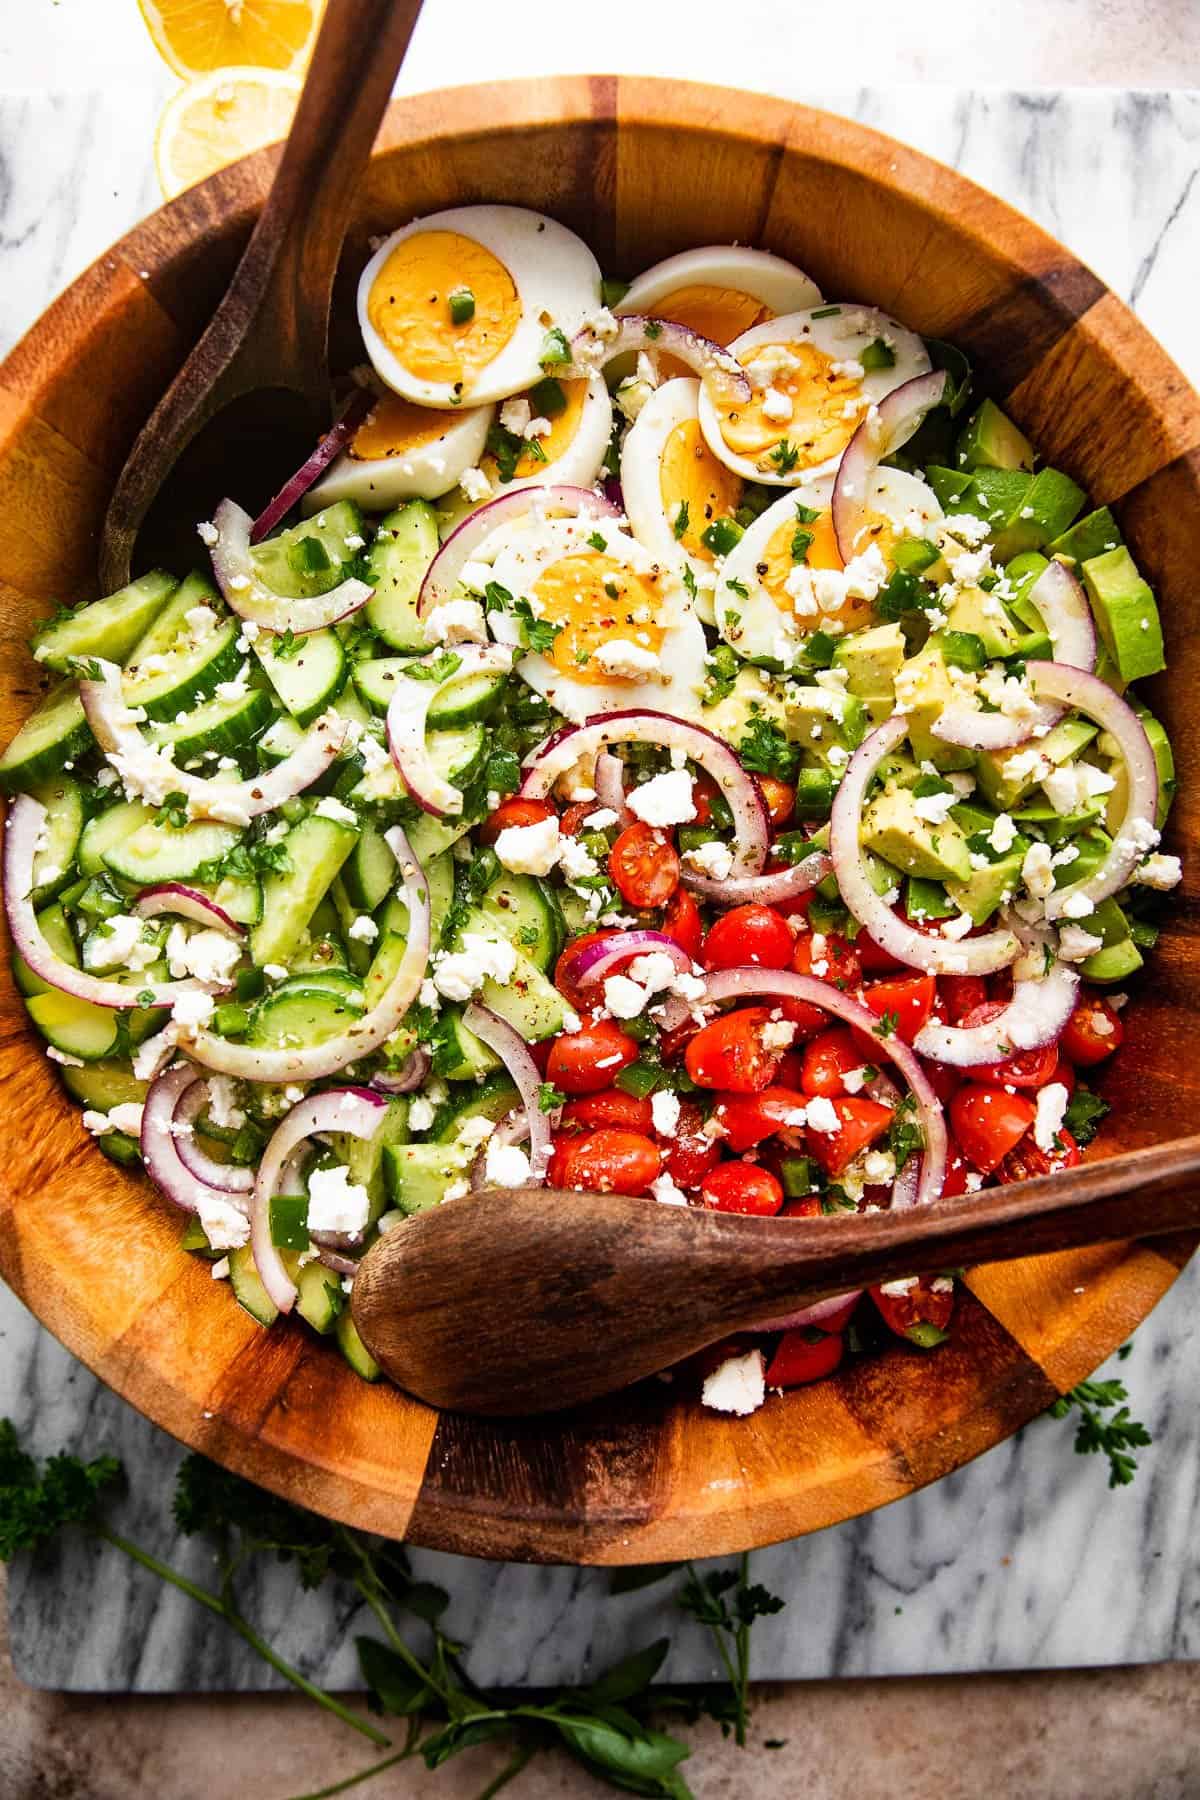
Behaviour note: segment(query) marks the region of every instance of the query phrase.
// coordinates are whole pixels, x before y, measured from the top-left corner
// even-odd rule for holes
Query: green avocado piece
[[[974,585],[962,588],[957,592],[947,615],[947,627],[952,631],[972,634],[979,638],[989,659],[1006,657],[1016,654],[1020,635],[1009,618],[1001,601]]]
[[[1038,783],[1045,770],[1041,763],[1043,758],[1056,766],[1071,759],[1097,736],[1098,727],[1086,721],[1068,719],[1055,726],[1037,746],[1022,745],[1012,750],[1000,752],[980,751],[976,757],[976,770],[979,786],[985,798],[1000,811],[1012,811]]]
[[[969,474],[935,464],[929,464],[925,471],[927,479],[939,503],[947,513],[961,510],[960,504],[971,483]]]
[[[744,668],[739,669],[730,692],[716,704],[702,709],[699,715],[704,727],[731,744],[738,744],[746,734],[751,717],[764,717],[783,728],[788,724],[782,684],[773,680],[764,684],[759,670]]]
[[[1006,414],[991,399],[985,398],[967,422],[959,436],[956,452],[959,467],[1033,471],[1035,452],[1029,441]]]
[[[982,925],[1019,887],[1024,856],[1029,844],[1028,839],[1017,839],[1012,849],[996,861],[980,869],[973,870],[965,881],[947,883],[947,892],[960,910],[968,914],[975,925]]]
[[[316,597],[330,590],[352,573],[359,552],[346,542],[351,538],[362,540],[363,514],[356,502],[345,500],[330,504],[314,516],[256,545],[251,558],[256,574],[272,592],[291,598]]]
[[[1086,501],[1085,492],[1066,474],[1054,468],[1045,468],[1035,476],[1020,506],[996,536],[995,553],[997,560],[1004,561],[1016,554],[1038,548],[1062,534],[1071,524]]]
[[[1142,579],[1127,549],[1123,546],[1083,561],[1082,575],[1102,639],[1124,683],[1161,671],[1165,666],[1161,626],[1154,596],[1148,584]]]
[[[1053,540],[1048,547],[1052,555],[1073,558],[1077,563],[1088,560],[1122,546],[1123,539],[1119,528],[1109,508],[1103,505],[1077,521]]]
[[[971,750],[948,744],[934,735],[932,729],[947,705],[959,699],[960,695],[950,678],[946,662],[939,645],[931,638],[917,655],[908,659],[896,677],[896,697],[904,706],[908,716],[908,737],[914,758],[919,762],[932,761],[939,770],[961,770],[972,766],[975,757]]]
[[[968,880],[971,873],[970,856],[963,832],[951,818],[940,824],[932,824],[917,813],[915,797],[911,791],[900,789],[885,789],[870,802],[864,812],[861,837],[864,848],[907,874],[935,881]]]
[[[1142,723],[1155,758],[1159,781],[1159,790],[1155,824],[1160,831],[1165,827],[1177,786],[1173,753],[1169,738],[1160,721],[1139,701],[1131,700],[1130,704]],[[1109,831],[1115,832],[1123,816],[1128,792],[1127,776],[1124,762],[1118,758],[1111,763],[1110,769],[1116,784],[1107,797],[1104,812],[1104,822]]]
[[[1024,471],[998,468],[980,468],[973,473],[970,484],[958,504],[958,510],[975,516],[987,522],[993,533],[999,532],[1027,502],[1034,478]]]
[[[867,720],[864,705],[858,696],[847,693],[841,706],[830,707],[831,696],[827,689],[790,684],[784,709],[787,736],[811,758],[826,764],[832,749],[854,750],[865,735]],[[706,715],[703,722],[712,730],[710,718]],[[728,740],[737,745],[740,737],[735,736]]]
[[[884,701],[885,716],[890,713],[894,696],[894,679],[906,656],[905,639],[898,623],[889,623],[856,633],[840,641],[834,653],[833,666],[846,669],[848,692],[867,701]]]
[[[1112,841],[1107,832],[1096,825],[1079,834],[1074,841],[1078,855],[1071,862],[1060,864],[1054,871],[1055,888],[1067,887],[1088,879],[1103,863],[1112,850]],[[1088,916],[1082,922],[1088,930],[1092,929]]]
[[[1101,803],[1098,801],[1086,809],[1064,815],[1059,814],[1049,803],[1032,803],[1011,814],[1015,823],[1036,828],[1037,833],[1053,846],[1058,846],[1093,825],[1100,816]]]
[[[1085,930],[1101,939],[1102,946],[1079,965],[1081,974],[1089,980],[1110,984],[1125,980],[1142,966],[1143,958],[1131,935],[1128,922],[1121,908],[1114,899],[1110,898],[1099,903],[1094,912],[1080,922]]]
[[[905,881],[905,913],[909,920],[928,919],[938,920],[954,916],[959,909],[948,899],[946,890],[943,884],[911,875]]]

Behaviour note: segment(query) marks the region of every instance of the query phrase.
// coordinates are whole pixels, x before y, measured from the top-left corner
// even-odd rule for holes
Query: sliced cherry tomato
[[[807,1195],[799,1197],[785,1199],[781,1212],[782,1216],[797,1217],[822,1217],[822,1208],[819,1195]]]
[[[1060,1046],[1063,1055],[1077,1066],[1088,1067],[1095,1065],[1114,1052],[1123,1040],[1124,1028],[1118,1013],[1100,995],[1088,994],[1077,1005],[1061,1035]]]
[[[704,932],[700,913],[696,902],[686,888],[679,886],[668,902],[664,916],[658,929],[671,938],[695,961],[699,959]]]
[[[620,1070],[637,1059],[638,1046],[612,1019],[585,1019],[577,1032],[561,1034],[554,1040],[546,1068],[547,1079],[567,1094],[576,1095],[596,1093],[611,1086]]]
[[[691,823],[702,826],[712,825],[714,820],[713,801],[721,798],[720,789],[716,781],[706,772],[702,770],[694,772],[692,798],[695,816]]]
[[[959,1089],[950,1102],[950,1119],[954,1135],[963,1153],[977,1170],[989,1175],[1017,1144],[1034,1123],[1035,1107],[1024,1095],[1007,1093],[1002,1087],[988,1086],[972,1082]]]
[[[948,1148],[946,1170],[943,1180],[941,1198],[958,1197],[970,1190],[968,1166],[957,1146],[951,1141]]]
[[[719,1140],[706,1135],[703,1130],[704,1117],[699,1106],[693,1101],[682,1099],[678,1122],[669,1142],[664,1147],[664,1168],[679,1188],[687,1190],[698,1188],[704,1178],[720,1161],[722,1154]]]
[[[837,1115],[838,1125],[835,1131],[818,1130],[810,1121],[807,1133],[809,1152],[829,1176],[835,1176],[841,1173],[851,1161],[880,1137],[888,1128],[892,1119],[892,1110],[864,1096],[830,1098],[828,1103]]]
[[[614,933],[610,930],[600,930],[584,934],[568,943],[557,960],[554,975],[555,985],[575,1010],[585,1010],[598,999],[596,987],[586,988],[580,986],[576,972],[581,952],[591,945],[612,937]]]
[[[962,1022],[967,1015],[987,1002],[988,996],[986,982],[979,976],[943,975],[938,978],[938,991],[941,1002],[941,1015],[948,1023],[956,1025]]]
[[[640,821],[622,830],[614,842],[609,858],[609,874],[626,901],[635,908],[664,906],[679,886],[680,866],[678,854],[664,834]]]
[[[962,1085],[964,1077],[959,1070],[948,1065],[929,1060],[925,1060],[923,1066],[928,1080],[940,1102],[945,1106]]]
[[[838,1026],[824,1032],[807,1044],[803,1053],[803,1067],[800,1084],[805,1094],[812,1096],[837,1096],[845,1093],[844,1077],[847,1072],[861,1068],[865,1060],[848,1027]]]
[[[819,1035],[829,1027],[830,1015],[825,1009],[813,1003],[789,997],[779,997],[775,1009],[781,1014],[782,1018],[796,1027],[793,1043],[803,1043]]]
[[[944,1332],[949,1324],[954,1304],[953,1285],[942,1287],[934,1286],[945,1278],[920,1276],[901,1293],[890,1293],[886,1290],[901,1284],[892,1283],[871,1287],[869,1291],[886,1325],[897,1335],[928,1347],[933,1333]]]
[[[635,1131],[606,1127],[577,1136],[558,1137],[554,1142],[548,1174],[549,1185],[634,1195],[643,1194],[660,1173],[662,1160],[660,1150],[647,1136]]]
[[[867,931],[860,929],[853,941],[854,948],[864,972],[875,974],[887,973],[901,968],[905,966],[874,940]]]
[[[1059,1060],[1057,1045],[1052,1042],[1041,1047],[1020,1052],[992,1064],[971,1066],[970,1073],[973,1080],[990,1084],[1010,1085],[1019,1088],[1034,1089],[1043,1087],[1052,1079]],[[1004,1002],[986,1001],[962,1018],[961,1024],[967,1029],[990,1023],[999,1017],[1006,1009]]]
[[[774,969],[787,969],[793,953],[793,936],[784,920],[769,906],[751,903],[735,907],[720,917],[709,931],[703,945],[703,960],[706,969],[715,970],[751,965]]]
[[[789,1120],[803,1109],[806,1100],[803,1093],[777,1085],[772,1085],[753,1095],[728,1094],[718,1097],[714,1115],[724,1128],[724,1140],[733,1151],[739,1153],[761,1142],[789,1124]],[[790,1128],[798,1130],[804,1129],[801,1118]]]
[[[685,1066],[693,1081],[702,1086],[723,1089],[735,1093],[754,1093],[770,1085],[783,1048],[771,1049],[764,1046],[763,1037],[773,1009],[763,1005],[738,1009],[720,1017],[700,1029],[689,1041],[685,1053]]]
[[[923,974],[868,983],[863,990],[863,1001],[878,1018],[891,1017],[896,1033],[906,1043],[911,1044],[917,1034],[928,1021],[932,1013],[936,994],[936,980],[932,974]]]
[[[786,1331],[779,1344],[765,1374],[768,1387],[788,1389],[821,1379],[833,1373],[841,1363],[844,1353],[844,1339],[840,1332],[829,1333],[803,1327]]]
[[[1082,1159],[1080,1150],[1071,1133],[1063,1127],[1056,1134],[1054,1148],[1049,1152],[1043,1151],[1036,1143],[1031,1134],[1027,1134],[999,1165],[996,1172],[1001,1182],[1006,1184],[1036,1178],[1079,1165]]]
[[[723,1161],[709,1172],[702,1181],[700,1191],[703,1204],[711,1209],[729,1212],[767,1216],[778,1213],[783,1203],[783,1189],[778,1180],[767,1170],[751,1163],[739,1161]]]
[[[560,819],[560,833],[573,837],[577,836],[587,818],[599,809],[599,801],[573,802],[565,808]]]
[[[1068,1097],[1073,1095],[1079,1079],[1074,1068],[1060,1056],[1046,1086],[1057,1082],[1067,1087]]]
[[[614,1087],[599,1092],[585,1095],[568,1101],[562,1110],[560,1128],[575,1126],[581,1129],[613,1127],[646,1134],[652,1134],[652,1109],[650,1100],[625,1093]]]
[[[755,779],[768,813],[771,825],[777,830],[784,829],[791,820],[796,798],[795,788],[791,784],[771,776],[759,775]]]
[[[862,966],[856,951],[835,933],[806,932],[801,934],[795,941],[791,964],[795,972],[825,980],[847,989],[858,987],[862,977]]]
[[[478,828],[478,841],[486,845],[494,844],[501,831],[511,827],[523,827],[534,824],[554,815],[555,809],[549,802],[537,799],[512,796],[504,801],[482,821]]]

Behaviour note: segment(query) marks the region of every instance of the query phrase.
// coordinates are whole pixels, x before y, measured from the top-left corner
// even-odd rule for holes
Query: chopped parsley
[[[789,741],[784,732],[775,721],[760,713],[748,719],[745,733],[738,746],[739,757],[747,771],[790,782],[794,777],[800,754],[799,747]]]
[[[689,502],[685,499],[680,502],[672,527],[674,538],[678,541],[683,538],[689,527]]]
[[[546,333],[543,339],[538,360],[543,368],[562,365],[569,365],[573,360],[571,349],[567,339],[559,327],[551,327]]]
[[[1130,1417],[1127,1404],[1129,1394],[1121,1380],[1109,1379],[1083,1381],[1051,1405],[1050,1415],[1058,1419],[1065,1418],[1075,1407],[1079,1414],[1074,1445],[1077,1454],[1104,1453],[1109,1463],[1109,1488],[1130,1485],[1138,1465],[1130,1450],[1147,1446],[1152,1442],[1151,1435],[1144,1425]]]
[[[181,792],[175,791],[166,795],[156,815],[156,823],[176,829],[183,829],[189,822],[187,795]]]
[[[1090,1144],[1096,1134],[1100,1123],[1110,1110],[1110,1104],[1080,1082],[1072,1093],[1062,1121],[1080,1147]]]
[[[534,415],[551,419],[561,414],[567,408],[567,396],[560,381],[552,376],[544,376],[529,390],[529,399]]]
[[[542,1082],[539,1087],[539,1110],[544,1113],[550,1113],[555,1111],[565,1104],[567,1098],[566,1094],[551,1082]]]
[[[269,646],[269,655],[287,661],[297,655],[304,645],[304,634],[295,635],[289,626],[283,632],[276,635]]]
[[[749,595],[749,590],[746,584],[734,578],[726,579],[725,586],[740,599],[745,600]]]
[[[779,441],[769,455],[769,459],[780,475],[790,474],[797,468],[799,460],[799,448],[785,438]]]
[[[428,661],[414,660],[406,665],[404,672],[408,678],[419,681],[442,684],[455,674],[462,664],[462,657],[453,651],[442,651]]]
[[[597,552],[602,553],[606,551],[608,547],[607,542],[603,534],[597,531],[589,535],[586,541],[589,547]]]
[[[794,529],[790,546],[791,559],[795,563],[803,563],[807,561],[808,552],[814,539],[814,532],[798,524]]]

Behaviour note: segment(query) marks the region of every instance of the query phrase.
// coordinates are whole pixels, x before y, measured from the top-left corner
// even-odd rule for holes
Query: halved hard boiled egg
[[[751,378],[751,401],[714,401],[707,389],[700,395],[700,418],[705,437],[716,456],[744,478],[774,485],[797,486],[836,469],[847,443],[871,407],[899,385],[930,370],[930,360],[921,339],[876,308],[842,304],[794,312],[753,327],[728,346]]]
[[[715,245],[689,250],[666,259],[638,276],[614,311],[620,314],[649,314],[684,324],[725,347],[753,327],[774,317],[820,306],[821,294],[815,283],[794,264],[765,251],[730,245]]]
[[[301,508],[306,516],[337,500],[352,499],[369,511],[386,510],[409,498],[434,499],[453,487],[468,468],[478,465],[495,412],[492,406],[473,407],[456,414],[416,405],[390,390],[380,396],[348,447],[304,497]]]
[[[532,516],[510,530],[498,532],[482,546],[480,561],[490,564],[491,578],[517,602],[527,601],[535,626],[555,634],[547,647],[522,656],[516,671],[568,719],[577,723],[595,714],[642,706],[684,715],[694,712],[705,675],[706,647],[702,625],[692,612],[674,569],[656,558],[624,530],[607,520],[537,519]],[[498,642],[525,644],[531,629],[510,608],[489,610],[489,623]]]
[[[444,408],[484,404],[514,395],[539,380],[547,332],[556,328],[568,341],[599,306],[600,270],[591,251],[573,232],[542,214],[510,206],[486,205],[452,209],[415,221],[387,237],[361,274],[358,291],[358,316],[368,354],[382,381],[406,398],[423,406]]]
[[[900,537],[922,537],[944,515],[933,491],[922,479],[900,470],[879,469],[873,478],[861,550],[846,564],[840,555],[831,514],[832,482],[828,476],[785,494],[755,520],[720,566],[715,597],[716,623],[724,638],[744,657],[790,669],[808,638],[818,630],[835,636],[873,623],[872,602],[891,574],[891,548]]]
[[[720,520],[730,520],[741,503],[745,483],[713,454],[700,429],[698,405],[700,383],[696,379],[676,378],[656,389],[641,409],[624,442],[621,459],[621,483],[626,510],[634,535],[659,559],[681,571],[687,567],[695,584],[695,608],[704,622],[714,623],[713,598],[720,541],[712,529]]]
[[[586,380],[561,381],[552,375],[544,375],[532,386],[502,403],[487,438],[487,452],[477,463],[497,493],[543,484],[591,485],[601,469],[612,432],[612,401],[603,376],[597,373]]]

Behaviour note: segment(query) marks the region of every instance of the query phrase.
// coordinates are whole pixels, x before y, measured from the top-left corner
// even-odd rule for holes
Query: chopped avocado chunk
[[[1054,539],[1048,547],[1052,555],[1071,558],[1078,562],[1086,561],[1117,548],[1123,544],[1121,532],[1109,508],[1102,506],[1086,515]]]
[[[738,744],[745,737],[751,717],[765,717],[781,727],[786,726],[786,712],[782,684],[774,680],[767,684],[763,682],[760,670],[739,668],[730,691],[714,705],[703,707],[699,715],[704,727],[732,744]]]
[[[1035,452],[1028,439],[993,401],[985,398],[967,422],[959,436],[956,453],[959,466],[966,469],[986,468],[1033,471]]]
[[[1024,856],[1029,846],[1029,840],[1018,838],[1009,852],[984,868],[973,870],[965,881],[948,883],[947,892],[959,910],[968,914],[975,925],[982,925],[1019,887]]]
[[[1020,507],[1011,516],[996,540],[996,554],[1001,561],[1021,552],[1040,547],[1066,530],[1086,500],[1085,491],[1061,471],[1046,467],[1035,476]]]
[[[839,642],[834,654],[833,666],[846,669],[848,692],[869,702],[880,701],[885,702],[884,717],[891,712],[895,677],[905,659],[906,651],[904,636],[898,623],[890,623],[859,632]]]
[[[994,532],[1000,530],[1026,503],[1034,478],[1023,471],[993,468],[982,468],[975,471],[968,486],[959,503],[959,509],[986,521]]]
[[[905,913],[909,920],[942,919],[955,916],[958,909],[947,897],[946,890],[942,884],[911,875],[905,882]]]
[[[1009,618],[1001,601],[993,595],[973,585],[962,588],[957,592],[947,615],[947,625],[950,632],[969,634],[979,639],[988,659],[1008,657],[1016,653],[1020,635]]]
[[[1105,831],[1096,826],[1092,826],[1079,834],[1074,841],[1078,854],[1071,862],[1061,864],[1056,868],[1054,876],[1056,888],[1071,886],[1090,878],[1106,859],[1112,849],[1112,840]],[[1087,918],[1082,921],[1089,931],[1092,927]]]
[[[1155,598],[1148,584],[1141,577],[1127,549],[1123,546],[1083,561],[1082,575],[1099,631],[1123,681],[1129,682],[1157,672],[1165,667],[1161,629]]]
[[[884,789],[868,805],[864,812],[861,838],[864,848],[908,874],[935,881],[967,881],[971,873],[970,858],[965,838],[959,826],[950,818],[937,825],[923,819],[916,810],[916,798],[910,790]]]
[[[943,509],[948,513],[959,509],[962,498],[971,484],[969,474],[934,464],[930,464],[925,471],[927,479]]]
[[[1131,934],[1129,924],[1121,908],[1113,898],[1100,901],[1091,915],[1081,921],[1085,930],[1101,939],[1102,946],[1079,965],[1081,973],[1086,979],[1103,984],[1112,984],[1126,979],[1142,966],[1143,958]]]
[[[905,662],[895,681],[897,703],[903,705],[908,715],[908,736],[914,757],[920,762],[930,760],[941,770],[970,768],[974,760],[972,751],[948,744],[933,734],[933,727],[947,705],[961,697],[951,679],[945,659],[937,643],[931,639],[918,654]]]
[[[1010,751],[980,752],[976,758],[976,772],[980,789],[987,800],[1000,811],[1012,811],[1048,772],[1047,764],[1058,765],[1076,756],[1097,734],[1097,727],[1087,721],[1067,719],[1056,725],[1038,745],[1022,745]]]

